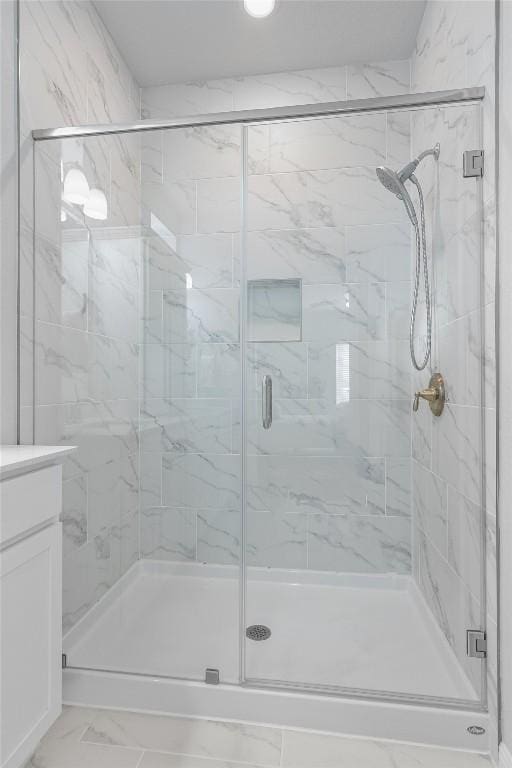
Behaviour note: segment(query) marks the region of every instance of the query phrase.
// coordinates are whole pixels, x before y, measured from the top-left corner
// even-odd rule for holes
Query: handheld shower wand
[[[414,291],[411,312],[409,340],[411,359],[414,366],[417,370],[422,370],[426,367],[431,353],[432,317],[431,296],[429,283],[425,220],[424,201],[421,185],[414,173],[421,161],[426,157],[432,155],[437,161],[441,147],[438,142],[434,147],[423,152],[407,164],[398,172],[384,166],[379,166],[376,170],[377,177],[386,189],[394,194],[403,201],[408,216],[415,230],[416,238],[416,249]],[[425,354],[421,362],[417,361],[414,340],[420,280],[420,274],[423,267],[427,331],[427,336]],[[420,222],[419,222],[414,204],[405,185],[405,181],[409,181],[416,186],[420,207]]]

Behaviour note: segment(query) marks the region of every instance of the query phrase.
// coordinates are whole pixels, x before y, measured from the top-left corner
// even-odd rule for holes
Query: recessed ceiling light
[[[244,0],[244,7],[247,13],[253,17],[258,18],[263,18],[271,14],[275,6],[275,0]]]

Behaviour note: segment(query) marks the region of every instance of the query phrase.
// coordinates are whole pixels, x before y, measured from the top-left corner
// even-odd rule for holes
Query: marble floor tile
[[[281,764],[283,768],[484,768],[492,765],[487,756],[459,751],[410,745],[388,741],[381,741],[325,735],[292,730],[283,732],[283,752]]]
[[[492,762],[486,755],[446,749],[375,740],[235,723],[74,707],[64,707],[63,713],[42,741],[25,768],[140,768],[271,768],[276,765],[285,768],[491,768]],[[136,742],[144,743],[144,748],[132,745]],[[162,749],[162,745],[173,750]]]
[[[248,762],[271,766],[278,766],[280,761],[282,735],[280,730],[266,727],[225,722],[140,714],[128,712],[102,711],[97,716],[82,738],[82,742],[165,751],[177,754],[190,754],[200,757],[208,757],[222,760]]]

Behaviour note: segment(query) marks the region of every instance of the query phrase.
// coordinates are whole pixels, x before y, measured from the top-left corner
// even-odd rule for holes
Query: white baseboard
[[[512,768],[512,754],[502,741],[499,746],[499,768]]]

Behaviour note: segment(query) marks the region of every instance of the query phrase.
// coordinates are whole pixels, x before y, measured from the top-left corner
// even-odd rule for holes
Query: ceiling
[[[276,0],[276,10],[266,19],[254,19],[244,11],[242,0],[96,0],[95,5],[138,83],[144,86],[340,65],[348,63],[379,61],[406,58],[411,54],[425,5],[424,0]]]

